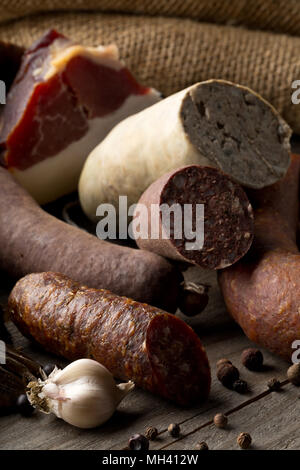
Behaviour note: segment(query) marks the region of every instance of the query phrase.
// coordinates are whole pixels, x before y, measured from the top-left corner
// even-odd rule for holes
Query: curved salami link
[[[197,335],[184,321],[157,308],[115,295],[109,291],[87,288],[61,274],[48,272],[28,275],[18,281],[10,295],[8,307],[12,319],[22,333],[38,342],[49,351],[61,355],[70,360],[86,357],[99,361],[117,378],[124,380],[132,380],[140,387],[171,400],[181,405],[189,405],[207,398],[210,388],[210,370],[207,356]]]

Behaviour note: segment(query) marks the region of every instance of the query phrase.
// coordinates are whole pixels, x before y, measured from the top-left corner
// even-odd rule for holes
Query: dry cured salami
[[[181,405],[189,405],[207,398],[210,387],[210,370],[206,354],[198,337],[188,325],[178,318],[163,311],[145,304],[138,303],[127,298],[118,296],[108,291],[87,288],[60,274],[48,272],[29,275],[19,280],[10,295],[8,305],[11,317],[22,333],[38,342],[47,350],[72,360],[84,357],[95,359],[108,368],[115,377],[124,380],[133,380],[138,386],[164,397]]]

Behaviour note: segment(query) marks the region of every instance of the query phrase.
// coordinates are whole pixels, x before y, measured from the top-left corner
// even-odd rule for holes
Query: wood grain
[[[228,426],[224,429],[218,429],[213,423],[199,430],[164,448],[169,450],[181,448],[182,450],[195,448],[197,442],[206,441],[210,449],[219,450],[230,450],[239,449],[236,439],[241,432],[246,432],[250,434],[252,438],[252,443],[251,448],[257,450],[274,450],[278,449],[285,450],[300,449],[300,436],[298,432],[299,426],[300,409],[299,390],[294,386],[290,384],[283,387],[281,391],[271,393],[241,410],[229,415],[228,422]]]
[[[181,423],[182,434],[187,434],[210,421],[217,412],[225,412],[239,405],[266,390],[266,383],[269,378],[275,376],[284,381],[287,364],[264,350],[266,368],[263,372],[255,373],[247,370],[240,364],[240,355],[243,349],[253,344],[243,334],[239,327],[228,316],[218,289],[215,273],[207,272],[192,267],[185,275],[188,280],[208,282],[211,286],[211,297],[207,309],[197,317],[187,320],[197,332],[205,345],[212,368],[213,383],[209,401],[191,409],[180,408],[141,390],[136,390],[127,396],[112,419],[99,429],[93,430],[82,430],[74,428],[52,416],[36,413],[30,418],[24,418],[18,415],[13,415],[0,418],[1,428],[0,449],[122,449],[127,443],[128,437],[137,432],[145,432],[146,427],[150,425],[157,427],[160,433],[159,439],[151,443],[150,449],[158,449],[172,443],[174,439],[169,436],[166,430],[171,422]],[[215,378],[215,362],[222,357],[228,357],[240,370],[242,378],[248,381],[251,391],[246,395],[240,395],[223,387]],[[22,346],[24,350],[43,364],[55,361],[63,365],[63,361],[45,353],[22,337],[10,323],[9,328],[16,346]],[[176,442],[170,447],[174,449],[192,448],[199,433],[190,437]],[[246,417],[248,405],[238,413]],[[214,445],[214,433],[209,444]],[[229,446],[230,436],[224,445]],[[216,441],[216,446],[221,446],[221,444]],[[5,294],[1,301],[5,302]]]
[[[183,317],[198,333],[206,348],[212,369],[212,389],[208,402],[191,409],[180,408],[141,390],[136,390],[127,396],[111,420],[99,429],[91,430],[82,430],[74,428],[52,416],[36,413],[30,418],[13,415],[0,418],[0,449],[120,449],[125,446],[130,435],[139,432],[143,433],[148,425],[156,426],[160,433],[158,439],[151,443],[150,449],[193,449],[198,441],[206,440],[211,449],[238,449],[236,438],[241,431],[248,432],[253,436],[253,449],[300,449],[300,438],[298,430],[300,415],[300,389],[289,384],[284,386],[282,392],[273,392],[261,397],[267,389],[267,380],[274,376],[285,381],[288,364],[264,350],[265,370],[256,374],[247,370],[240,364],[240,355],[243,349],[253,345],[227,314],[217,283],[215,273],[193,268],[184,273],[187,279],[197,282],[204,282],[211,285],[209,305],[202,314],[197,317],[190,319]],[[241,377],[249,382],[251,391],[246,395],[240,395],[223,387],[215,378],[215,364],[220,357],[227,357],[240,369]],[[65,361],[45,353],[22,337],[10,323],[9,328],[15,346],[20,346],[34,358],[43,364],[54,362],[63,367]],[[229,415],[229,427],[223,430],[217,429],[211,422],[217,412],[225,413],[239,406],[243,407]],[[0,305],[5,305],[12,282],[2,274],[0,286]],[[181,438],[176,441],[167,433],[167,427],[172,422],[181,424]],[[295,138],[293,144],[294,151],[300,152],[300,138]],[[56,216],[62,216],[55,206],[48,209]],[[255,402],[249,403],[254,397],[259,397]]]

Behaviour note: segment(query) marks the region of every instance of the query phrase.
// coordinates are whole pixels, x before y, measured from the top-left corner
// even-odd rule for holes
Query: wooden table
[[[190,279],[198,280],[203,279],[212,285],[212,293],[208,307],[201,315],[188,321],[195,329],[205,345],[212,368],[213,383],[209,401],[202,405],[191,409],[182,409],[144,391],[136,390],[127,396],[112,419],[99,429],[93,430],[80,430],[72,427],[52,416],[35,413],[31,418],[24,418],[18,415],[12,415],[0,418],[0,449],[121,449],[126,445],[128,437],[137,432],[143,433],[148,425],[156,426],[160,433],[159,438],[151,444],[150,449],[194,449],[197,442],[205,440],[211,449],[237,449],[236,437],[242,431],[250,433],[253,439],[253,449],[300,449],[299,423],[300,419],[300,389],[289,384],[283,386],[280,392],[266,392],[268,379],[276,376],[284,382],[287,367],[286,363],[264,350],[265,370],[258,373],[248,371],[240,364],[240,355],[243,349],[252,345],[239,328],[229,317],[225,310],[216,282],[215,274],[204,275],[198,270],[193,268],[187,274]],[[252,391],[245,395],[241,395],[225,388],[216,379],[215,368],[216,360],[227,356],[240,370],[242,378],[248,381]],[[57,360],[33,346],[17,332],[13,326],[9,325],[16,346],[24,346],[24,350],[43,364]],[[227,413],[229,417],[228,429],[218,429],[210,422],[217,412]],[[166,430],[171,422],[180,423],[182,432],[180,438],[176,440],[170,437]]]
[[[24,418],[18,415],[12,415],[0,418],[0,449],[106,449],[122,449],[127,443],[128,437],[137,432],[144,433],[147,426],[156,426],[159,431],[159,437],[151,443],[150,449],[191,450],[199,441],[206,441],[211,449],[238,449],[236,439],[239,432],[247,432],[251,434],[253,441],[252,449],[300,449],[300,435],[299,431],[300,413],[300,388],[285,383],[279,392],[268,392],[267,381],[274,376],[285,382],[288,364],[264,350],[265,366],[263,372],[250,372],[241,365],[240,356],[243,349],[254,345],[245,336],[241,330],[231,319],[227,313],[217,285],[216,275],[193,268],[186,272],[187,279],[205,282],[212,286],[209,305],[201,315],[187,321],[199,335],[206,349],[212,368],[212,387],[209,400],[200,406],[189,409],[181,408],[141,390],[136,389],[126,397],[111,420],[100,428],[93,430],[79,430],[52,416],[36,413],[31,418]],[[216,378],[215,364],[218,359],[223,357],[230,359],[240,370],[242,378],[248,381],[250,388],[249,394],[242,395],[224,388]],[[9,327],[16,346],[22,346],[24,350],[43,364],[57,360],[33,346],[17,332],[10,323]],[[212,419],[217,412],[227,413],[229,420],[228,428],[221,430],[212,425]],[[168,435],[167,428],[171,422],[181,424],[181,435],[177,440]],[[5,303],[9,288],[3,287],[1,301]],[[300,149],[300,145],[297,141],[293,148]]]

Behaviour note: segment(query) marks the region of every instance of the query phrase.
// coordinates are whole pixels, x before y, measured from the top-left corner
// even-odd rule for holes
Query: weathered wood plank
[[[228,410],[266,389],[266,382],[268,378],[274,375],[284,379],[286,363],[278,364],[278,360],[265,352],[266,364],[270,367],[263,373],[253,373],[241,368],[242,377],[249,381],[251,388],[251,393],[246,395],[239,395],[224,388],[215,378],[215,371],[213,366],[213,383],[211,395],[209,401],[201,406],[189,410],[181,409],[138,389],[127,397],[121,405],[118,413],[100,429],[88,431],[82,431],[71,427],[61,421],[49,416],[39,414],[30,419],[17,416],[11,416],[0,419],[2,432],[0,436],[0,449],[110,449],[115,448],[119,449],[125,446],[130,435],[136,432],[144,432],[146,425],[156,425],[160,431],[164,431],[170,422],[184,422],[182,429],[184,433],[188,432],[212,418],[216,412]],[[207,347],[208,353],[213,365],[220,356],[227,356],[240,367],[239,360],[241,351],[251,343],[238,331],[235,331],[235,335],[229,340],[216,342],[212,341]],[[165,431],[158,441],[152,442],[150,447],[154,449],[173,441]],[[217,353],[214,345],[218,344]]]
[[[119,449],[125,446],[130,435],[136,432],[144,432],[148,425],[156,426],[162,434],[157,441],[150,444],[152,449],[159,448],[173,441],[165,430],[171,422],[183,423],[182,428],[184,434],[191,431],[210,420],[216,412],[228,410],[244,402],[248,396],[243,396],[224,388],[215,378],[215,363],[221,357],[228,357],[240,368],[239,358],[241,351],[252,344],[243,334],[239,327],[232,321],[226,312],[217,284],[215,273],[209,273],[193,268],[186,273],[186,278],[196,281],[209,283],[212,287],[209,305],[205,311],[197,317],[190,319],[185,319],[197,332],[205,345],[212,367],[213,382],[210,398],[207,403],[191,409],[182,409],[163,400],[140,390],[136,390],[126,398],[113,418],[101,428],[94,430],[78,430],[51,416],[37,414],[31,418],[23,418],[17,415],[0,418],[1,427],[0,442],[0,449]],[[250,397],[265,390],[267,379],[275,375],[281,379],[285,378],[286,363],[264,351],[267,367],[263,373],[252,373],[241,367],[242,378],[248,381],[251,388]],[[11,327],[15,345],[23,347],[25,351],[42,363],[53,362],[54,358],[31,344]],[[173,448],[192,448],[193,442],[188,439],[179,444],[174,444]],[[8,291],[6,287],[0,298],[0,302],[4,303]],[[62,364],[61,360],[55,361]]]
[[[189,432],[213,418],[214,415],[219,412],[225,412],[241,404],[245,401],[259,394],[267,389],[267,381],[271,378],[275,376],[281,380],[285,379],[287,366],[285,362],[279,360],[266,351],[262,350],[264,354],[266,367],[264,371],[258,373],[249,371],[242,366],[240,362],[240,355],[242,350],[252,345],[254,345],[239,332],[232,333],[230,338],[223,341],[212,341],[206,348],[211,362],[213,379],[211,392],[209,400],[203,405],[183,413],[176,412],[172,413],[168,413],[168,408],[161,409],[157,416],[154,408],[148,420],[142,419],[137,421],[134,432],[144,432],[146,426],[149,424],[157,427],[161,433],[159,440],[151,443],[151,449],[157,449],[173,440],[166,431],[167,426],[172,422],[180,423],[183,433]],[[216,362],[220,357],[228,357],[240,369],[241,377],[249,383],[250,391],[248,394],[242,395],[227,389],[220,384],[216,378],[216,370],[215,366]],[[119,448],[125,446],[127,435],[121,443],[117,443],[113,448]]]
[[[147,425],[155,425],[162,433],[171,422],[184,423],[182,427],[185,433],[211,418],[217,412],[232,408],[245,401],[246,397],[226,389],[215,379],[215,363],[221,357],[228,357],[240,368],[239,358],[241,351],[251,344],[241,331],[226,314],[221,298],[218,292],[215,276],[206,274],[204,280],[203,275],[199,270],[193,270],[186,274],[194,279],[203,280],[212,284],[212,296],[207,310],[200,316],[190,321],[203,340],[212,366],[213,383],[211,395],[208,402],[198,407],[190,409],[181,409],[159,398],[138,390],[129,395],[121,405],[118,413],[107,423],[103,427],[96,430],[86,431],[77,430],[52,417],[39,414],[32,418],[28,419],[17,416],[11,416],[1,419],[2,432],[0,436],[0,449],[110,449],[115,448],[119,449],[125,446],[130,435],[136,432],[144,432]],[[286,364],[265,351],[265,359],[268,367],[264,373],[252,373],[241,367],[242,377],[248,381],[251,388],[250,397],[265,389],[267,378],[276,375],[283,379],[285,372]],[[25,350],[43,363],[53,358],[33,346],[19,334],[14,331],[14,338],[17,345],[23,345]],[[165,431],[158,441],[150,444],[153,449],[172,441]]]
[[[198,442],[205,441],[211,449],[224,450],[239,449],[236,439],[240,432],[247,432],[251,435],[253,442],[252,449],[262,449],[269,450],[276,449],[300,449],[300,439],[299,428],[300,410],[299,389],[291,384],[287,384],[280,392],[274,392],[242,409],[230,415],[227,429],[218,429],[212,424],[166,447],[166,449],[175,450],[193,449]]]

